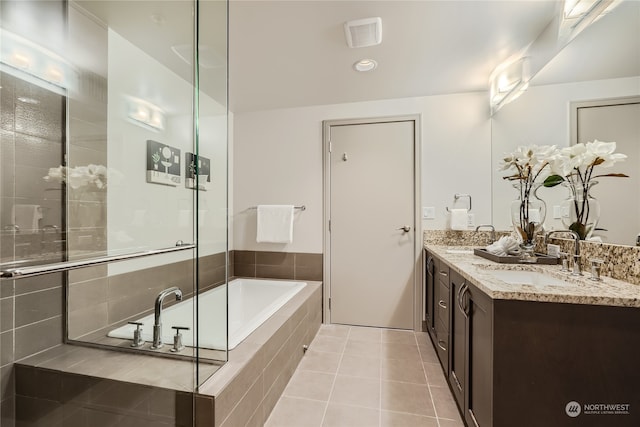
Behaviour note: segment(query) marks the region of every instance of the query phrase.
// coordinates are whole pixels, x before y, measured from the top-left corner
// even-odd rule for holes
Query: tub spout
[[[158,349],[162,347],[162,342],[161,335],[162,325],[161,321],[162,307],[163,302],[166,297],[172,294],[175,294],[176,300],[182,300],[182,291],[177,287],[171,287],[160,292],[157,297],[155,301],[154,323],[153,330],[153,343],[150,349]]]

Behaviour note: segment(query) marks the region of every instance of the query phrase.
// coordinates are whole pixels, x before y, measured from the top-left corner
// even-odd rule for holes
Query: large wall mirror
[[[640,229],[640,94],[640,1],[623,1],[620,5],[587,28],[566,46],[541,70],[532,78],[528,89],[520,98],[505,106],[492,116],[492,219],[496,229],[511,230],[509,206],[516,197],[516,192],[509,181],[503,179],[507,172],[498,170],[501,158],[521,145],[555,145],[565,147],[572,143],[597,140],[618,142],[617,152],[627,154],[628,158],[609,169],[601,169],[602,173],[626,173],[630,178],[602,178],[591,193],[601,201],[601,217],[596,236],[606,243],[635,245]],[[566,229],[561,220],[563,202],[569,195],[568,189],[559,186],[552,188],[541,188],[537,195],[547,203],[546,229]]]

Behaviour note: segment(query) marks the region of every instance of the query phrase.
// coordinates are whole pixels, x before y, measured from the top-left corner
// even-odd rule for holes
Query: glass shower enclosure
[[[0,302],[2,396],[0,410],[3,425],[13,425],[16,411],[16,363],[59,347],[84,346],[121,353],[193,364],[193,375],[184,384],[193,391],[227,360],[228,195],[227,134],[227,2],[199,0],[139,1],[2,1],[0,5],[0,166],[0,259],[2,274]],[[207,292],[206,304],[199,303]]]

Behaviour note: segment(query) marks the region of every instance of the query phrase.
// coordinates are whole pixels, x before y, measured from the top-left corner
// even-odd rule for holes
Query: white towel
[[[468,230],[468,209],[450,209],[451,215],[451,230]]]
[[[21,233],[30,234],[37,233],[39,230],[39,220],[43,218],[42,211],[40,205],[33,205],[17,204],[12,207],[12,223],[18,226]]]
[[[291,243],[293,240],[293,223],[294,205],[258,205],[257,210],[257,232],[256,241],[260,243],[262,242],[279,243]]]

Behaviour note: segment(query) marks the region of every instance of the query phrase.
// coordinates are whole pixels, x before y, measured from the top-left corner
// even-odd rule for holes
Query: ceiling
[[[542,33],[561,9],[562,0],[501,0],[327,1],[259,1],[229,0],[229,108],[236,113],[260,110],[487,90],[489,76],[495,67],[513,55],[522,51]],[[611,13],[585,30],[547,66],[531,84],[548,84],[578,79],[582,80],[640,75],[640,1],[627,0]],[[191,67],[171,50],[172,46],[189,44],[193,36],[192,0],[100,1],[80,0],[75,2],[187,81],[193,81]],[[218,57],[226,55],[225,32],[225,1],[200,0],[200,44],[206,44]],[[344,21],[381,16],[383,31],[382,43],[376,46],[351,50],[346,44],[343,27]],[[200,81],[202,89],[222,104],[226,102],[225,66],[201,70]],[[372,58],[378,62],[378,69],[368,73],[359,73],[353,70],[353,63],[362,58]],[[549,49],[558,50],[553,42]]]
[[[529,1],[230,1],[229,53],[229,71],[230,108],[236,112],[320,104],[326,104],[487,90],[489,75],[496,66],[535,39],[554,17],[558,6],[558,1]],[[344,21],[377,16],[382,18],[382,42],[379,46],[351,49],[346,44],[343,27]],[[372,73],[358,73],[352,69],[353,63],[362,58],[373,58],[380,64]]]

